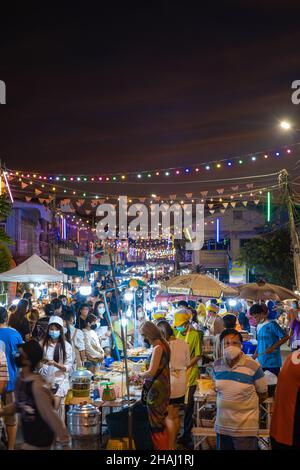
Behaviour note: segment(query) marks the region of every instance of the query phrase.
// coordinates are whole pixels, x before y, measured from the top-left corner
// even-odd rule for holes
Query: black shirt
[[[21,335],[24,341],[25,341],[26,334],[27,335],[29,335],[31,331],[30,328],[30,324],[27,318],[23,318],[22,324],[16,325],[14,319],[14,314],[12,314],[10,318],[9,325],[11,327],[15,328]]]

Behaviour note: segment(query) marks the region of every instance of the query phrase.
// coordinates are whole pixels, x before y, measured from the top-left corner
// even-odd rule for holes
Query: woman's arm
[[[149,368],[146,372],[142,373],[139,374],[140,377],[155,376],[159,367],[160,361],[162,356],[163,350],[162,346],[158,345],[154,347],[153,351]]]

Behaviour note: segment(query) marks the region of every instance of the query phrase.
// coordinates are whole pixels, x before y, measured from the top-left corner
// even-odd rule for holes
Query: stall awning
[[[61,273],[54,268],[38,256],[39,255],[34,254],[29,258],[25,261],[16,267],[10,270],[0,274],[0,281],[13,282],[53,282],[64,281],[66,277],[63,273]]]

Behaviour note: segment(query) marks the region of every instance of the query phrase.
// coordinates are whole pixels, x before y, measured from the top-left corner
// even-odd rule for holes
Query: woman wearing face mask
[[[94,314],[89,314],[86,320],[86,325],[83,331],[84,337],[86,357],[87,359],[87,365],[88,369],[94,372],[96,364],[103,361],[104,357],[104,353],[103,349],[100,344],[99,339],[96,333],[96,331],[99,326],[97,323],[97,318]]]
[[[214,336],[221,333],[222,332],[224,327],[222,318],[219,314],[218,316],[219,308],[216,304],[212,303],[210,303],[207,308],[207,317],[205,326],[209,329],[210,334]]]
[[[73,353],[73,368],[75,369],[79,367],[82,367],[84,363],[86,358],[85,354],[85,350],[84,335],[82,331],[74,326],[75,324],[75,313],[70,311],[64,315],[63,319],[65,324],[68,331],[66,338],[70,343],[72,347]]]
[[[215,382],[215,386],[217,393],[217,414],[215,424],[215,430],[217,434],[217,446],[218,450],[258,450],[257,436],[259,427],[259,402],[264,401],[267,397],[267,383],[260,365],[242,352],[242,337],[240,333],[234,329],[226,329],[221,333],[220,340],[223,353],[223,357],[214,362],[213,367],[213,375]]]
[[[153,351],[150,360],[150,364],[147,371],[139,374],[144,380],[144,386],[147,391],[146,403],[152,439],[155,450],[169,450],[169,440],[165,420],[168,412],[168,408],[170,397],[170,372],[169,368],[170,356],[170,348],[158,327],[151,322],[147,321],[142,324],[140,330],[147,347],[153,346]]]
[[[99,301],[95,303],[94,311],[94,315],[100,319],[100,321],[99,325],[96,330],[96,333],[99,339],[101,346],[104,350],[105,347],[111,347],[111,328],[107,317],[105,305],[103,301]]]
[[[65,340],[64,327],[62,318],[57,316],[52,316],[49,320],[46,336],[41,344],[43,351],[43,361],[44,363],[40,372],[51,385],[54,393],[55,405],[55,409],[58,410],[69,389],[69,374],[72,369],[73,363],[73,359],[72,348],[68,341]]]

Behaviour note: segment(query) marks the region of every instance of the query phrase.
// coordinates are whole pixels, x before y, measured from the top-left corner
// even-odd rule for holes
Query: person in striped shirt
[[[258,362],[249,357],[242,352],[242,337],[240,333],[234,329],[225,329],[220,336],[220,341],[223,353],[223,357],[215,361],[213,367],[213,373],[217,394],[217,414],[215,424],[215,430],[217,434],[217,446],[219,450],[254,450],[258,449],[258,444],[257,437],[259,426],[259,402],[264,401],[267,397],[267,385],[265,377],[261,367]]]
[[[5,390],[9,379],[8,372],[8,368],[7,363],[6,356],[4,351],[0,350],[0,396]]]

